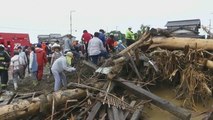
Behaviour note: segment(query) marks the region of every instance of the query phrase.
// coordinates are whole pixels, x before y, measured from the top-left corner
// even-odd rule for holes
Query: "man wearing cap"
[[[9,55],[5,50],[5,48],[3,44],[0,44],[0,71],[1,83],[1,87],[4,91],[6,89],[8,80],[8,70],[10,62],[10,60],[11,60]]]
[[[58,91],[61,87],[61,83],[66,89],[67,85],[67,81],[66,78],[64,71],[66,71],[71,72],[76,70],[75,68],[70,66],[73,58],[73,54],[72,52],[68,52],[64,55],[66,56],[62,56],[55,61],[52,66],[51,70],[55,80],[54,87],[54,91]]]
[[[56,59],[57,59],[62,56],[61,49],[60,45],[56,43],[54,43],[52,47],[52,49],[54,52],[52,55],[51,64],[50,65],[52,66]]]
[[[126,32],[125,36],[126,42],[127,47],[128,46],[135,42],[134,32],[133,34],[132,29],[130,26]]]

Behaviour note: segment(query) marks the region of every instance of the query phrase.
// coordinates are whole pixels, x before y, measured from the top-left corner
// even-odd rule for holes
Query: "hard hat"
[[[73,58],[73,53],[72,52],[68,52],[64,55],[66,56],[70,56],[69,57]]]
[[[3,44],[0,44],[1,49],[2,48],[5,48]]]

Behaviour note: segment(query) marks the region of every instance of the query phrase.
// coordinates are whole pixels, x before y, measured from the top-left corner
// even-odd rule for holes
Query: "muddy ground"
[[[27,77],[25,79],[21,80],[19,80],[18,85],[19,87],[17,91],[14,91],[13,85],[11,79],[9,82],[8,90],[16,93],[21,94],[30,93],[39,92],[47,94],[53,92],[54,80],[53,76],[49,73],[49,70],[47,66],[44,71],[44,75],[42,80],[40,81],[39,82],[37,86],[35,86],[32,84],[32,80],[30,76],[28,74]],[[153,105],[148,106],[144,107],[143,115],[145,120],[180,120],[173,115]],[[183,100],[179,100],[175,99],[175,91],[174,93],[175,88],[174,87],[169,85],[161,84],[161,85],[153,87],[150,87],[149,90],[155,94],[173,103],[178,106],[182,106]],[[192,115],[192,120],[199,120],[205,117],[203,116],[195,116],[211,108],[212,103],[213,99],[209,99],[209,106],[203,106],[202,104],[198,103],[197,104],[197,111],[194,111]],[[66,73],[68,82],[77,82],[77,79],[80,77],[89,78],[86,76],[86,72],[94,72],[92,71],[88,71],[88,69],[82,69],[81,67],[81,70],[77,72],[79,72],[79,74],[73,73]],[[80,75],[80,76],[77,75],[81,74]]]

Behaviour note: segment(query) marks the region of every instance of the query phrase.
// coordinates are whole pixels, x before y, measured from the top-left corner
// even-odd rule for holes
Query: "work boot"
[[[18,88],[18,87],[17,83],[14,83],[14,89],[17,90]]]

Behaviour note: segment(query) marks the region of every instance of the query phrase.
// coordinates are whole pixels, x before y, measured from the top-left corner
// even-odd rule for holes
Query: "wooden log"
[[[190,38],[186,38],[170,37],[169,38],[163,37],[154,37],[156,38],[152,38],[153,43],[149,48],[149,49],[158,47],[166,49],[170,49],[174,50],[179,49],[184,49],[186,45],[187,46],[188,46],[193,49],[197,48],[198,49],[210,50],[211,52],[213,49],[213,39],[202,39]]]
[[[129,52],[133,49],[137,48],[145,41],[149,39],[150,35],[150,33],[146,33],[141,39],[135,42],[129,46],[125,49],[121,51],[118,55],[124,55]]]
[[[162,109],[167,111],[180,118],[184,120],[189,120],[191,117],[191,113],[190,113],[186,110],[180,107],[176,106],[168,101],[159,97],[152,93],[147,91],[147,90],[144,89],[129,82],[128,81],[121,78],[119,78],[115,80],[117,84],[121,85],[122,86],[137,96],[143,99],[151,99],[151,103],[161,108]]]
[[[26,117],[30,115],[31,116],[36,114],[40,112],[41,109],[44,109],[41,107],[46,107],[46,109],[51,108],[52,104],[53,96],[55,100],[55,105],[63,104],[64,103],[69,99],[78,99],[84,97],[86,97],[86,91],[81,89],[73,89],[71,90],[59,91],[52,94],[46,95],[48,96],[42,95],[41,96],[34,98],[34,100],[33,101],[27,100],[22,100],[16,103],[11,104],[0,107],[0,119],[3,120],[10,120],[22,118]]]
[[[213,69],[213,61],[205,59],[200,59],[198,62],[198,63],[207,68],[212,69]]]
[[[83,60],[83,62],[82,63],[94,69],[95,70],[99,68],[94,64],[90,62]]]
[[[133,114],[130,120],[139,120],[141,114],[141,110],[139,109],[137,109]]]

